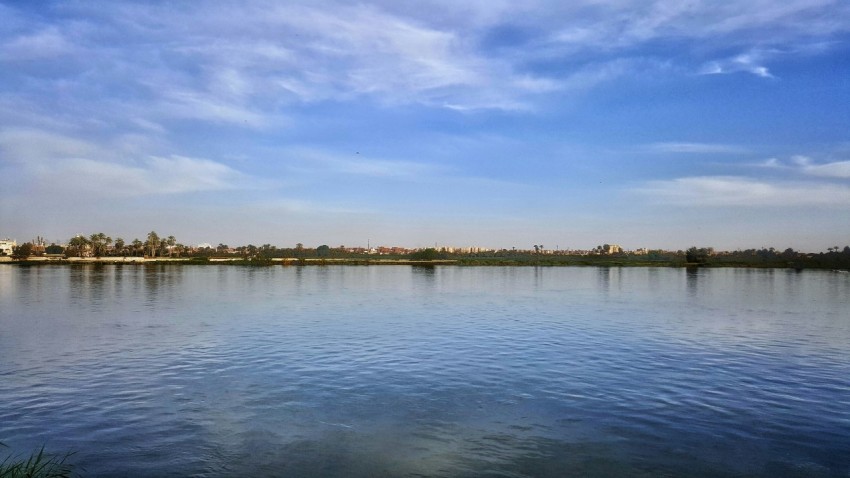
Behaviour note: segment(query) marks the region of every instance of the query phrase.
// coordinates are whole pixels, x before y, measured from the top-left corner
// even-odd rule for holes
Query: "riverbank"
[[[326,266],[330,265],[361,266],[401,265],[416,266],[427,266],[450,265],[464,267],[643,267],[695,268],[741,268],[810,270],[832,270],[836,272],[848,272],[848,268],[829,264],[776,261],[766,262],[722,261],[705,263],[691,263],[679,260],[641,260],[634,258],[599,256],[564,256],[541,258],[495,258],[467,257],[455,259],[418,260],[402,258],[349,257],[345,258],[300,258],[294,257],[249,259],[238,257],[203,257],[179,258],[159,257],[153,258],[129,256],[125,257],[74,257],[70,258],[58,257],[31,257],[25,260],[14,260],[8,257],[0,257],[0,264],[31,266],[46,265],[78,265],[87,264],[108,265],[146,265],[150,264],[197,265],[228,265],[257,267],[280,266]]]
[[[425,261],[408,259],[358,258],[285,258],[249,259],[234,257],[173,258],[163,257],[152,258],[127,256],[129,257],[103,257],[99,258],[89,257],[74,257],[70,258],[54,257],[31,257],[25,260],[14,260],[9,257],[0,257],[0,263],[19,265],[52,265],[87,264],[127,264],[131,265],[158,264],[173,264],[196,265],[216,264],[262,266],[283,265],[287,266],[292,265],[455,265],[460,261],[446,259]]]

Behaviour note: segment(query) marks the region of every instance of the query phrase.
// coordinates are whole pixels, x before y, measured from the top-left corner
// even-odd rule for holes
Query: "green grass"
[[[16,455],[9,455],[0,461],[0,478],[69,478],[73,476],[78,476],[74,472],[74,466],[67,462],[74,453],[68,453],[61,455],[57,455],[45,453],[43,445],[41,449],[27,457]],[[0,446],[5,447],[1,442]]]

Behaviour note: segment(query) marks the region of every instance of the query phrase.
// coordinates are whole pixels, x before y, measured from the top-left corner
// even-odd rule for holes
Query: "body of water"
[[[850,477],[850,276],[832,272],[730,269],[334,266],[248,268],[236,266],[0,266],[0,441],[22,454],[46,444],[47,451],[71,451],[84,476],[504,476],[667,476]]]

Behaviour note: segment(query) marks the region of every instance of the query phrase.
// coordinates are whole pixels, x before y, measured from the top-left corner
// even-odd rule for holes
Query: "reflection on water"
[[[698,283],[700,271],[699,267],[687,267],[685,270],[688,295],[692,298],[696,298],[698,295]]]
[[[0,440],[21,451],[46,444],[53,450],[76,450],[75,459],[93,476],[250,476],[849,476],[850,460],[850,321],[847,316],[850,279],[841,274],[733,269],[603,268],[269,267],[129,265],[120,266],[0,267]]]

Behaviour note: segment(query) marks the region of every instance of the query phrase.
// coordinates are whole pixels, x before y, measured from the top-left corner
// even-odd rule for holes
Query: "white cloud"
[[[794,155],[790,159],[783,161],[777,158],[770,158],[757,165],[764,167],[789,170],[808,175],[828,178],[843,179],[850,178],[850,160],[840,161],[836,161],[817,164],[811,157],[803,155]]]
[[[828,183],[756,180],[742,177],[724,176],[702,176],[700,177],[687,177],[668,180],[651,181],[644,187],[637,189],[639,193],[646,195],[658,203],[675,206],[705,206],[720,207],[724,206],[743,207],[845,207],[850,206],[850,187]]]
[[[163,133],[166,131],[165,127],[158,123],[142,118],[134,118],[130,121],[145,130],[151,131],[155,133]]]
[[[463,98],[465,106],[492,104],[487,98],[508,90],[503,78],[509,82],[512,77],[507,64],[478,55],[466,39],[455,32],[427,26],[420,21],[391,13],[370,5],[336,5],[332,8],[313,5],[232,5],[222,4],[188,20],[179,12],[170,11],[166,18],[154,18],[150,22],[167,22],[181,27],[165,31],[190,30],[191,34],[174,39],[162,37],[169,49],[186,57],[201,66],[201,75],[194,83],[178,85],[182,89],[193,88],[195,97],[211,98],[226,99],[231,107],[240,101],[243,108],[251,99],[265,98],[265,113],[282,103],[293,100],[310,101],[371,96],[390,103],[418,102],[441,106],[449,98],[456,100]],[[230,34],[221,38],[220,31]],[[216,108],[211,117],[218,117]]]
[[[36,168],[30,172],[37,182],[37,187],[49,194],[71,195],[78,198],[82,194],[92,197],[128,197],[148,195],[176,194],[234,189],[247,180],[244,175],[223,164],[208,160],[174,155],[169,157],[150,157],[133,165],[121,164],[82,158],[74,158],[55,164]]]
[[[69,53],[74,49],[73,43],[69,42],[59,29],[55,27],[48,27],[38,31],[19,35],[4,42],[0,43],[0,61],[25,61],[56,58]]]
[[[140,95],[126,100],[126,110],[155,124],[166,116],[261,128],[270,126],[291,102],[347,101],[364,96],[389,105],[415,103],[464,111],[486,109],[529,110],[540,96],[555,91],[579,92],[608,80],[641,72],[646,61],[633,48],[656,40],[675,39],[709,73],[744,71],[763,77],[772,76],[765,61],[777,45],[787,49],[804,41],[830,49],[830,35],[850,30],[850,6],[825,0],[776,2],[766,0],[721,4],[696,0],[685,2],[656,1],[637,3],[609,0],[505,2],[451,2],[440,0],[401,6],[395,2],[375,0],[356,4],[333,1],[302,3],[220,1],[200,9],[186,9],[169,4],[79,3],[63,5],[52,24],[48,16],[0,37],[0,58],[61,57],[63,66],[78,62],[86,81],[61,85],[69,95],[107,90],[121,85]],[[482,38],[502,25],[515,25],[534,33],[516,50],[495,51],[482,46]],[[734,57],[704,62],[703,40],[711,36],[714,52],[740,48],[745,52]],[[527,65],[536,58],[574,65],[561,71],[536,71]],[[690,60],[652,60],[668,72],[684,71],[679,62]],[[62,22],[62,15],[91,19],[97,29],[84,22]],[[599,60],[599,51],[612,52],[616,59]],[[58,85],[45,83],[44,92],[52,95]]]
[[[615,58],[615,59],[587,64],[558,80],[558,89],[575,92],[588,90],[602,84],[616,80],[623,77],[629,77],[633,78],[667,74],[672,70],[670,63],[644,58]]]
[[[769,158],[756,165],[760,167],[771,168],[782,168],[783,166],[779,159],[774,157],[775,158]]]
[[[204,120],[216,123],[225,123],[255,128],[262,128],[268,126],[271,121],[264,113],[254,111],[246,105],[235,102],[226,101],[215,95],[200,92],[185,90],[172,90],[165,93],[163,99],[158,108],[164,115],[173,117]]]
[[[743,147],[735,145],[712,143],[678,142],[660,142],[647,145],[647,149],[654,152],[667,153],[689,153],[700,154],[704,153],[733,154],[746,153],[747,149]]]
[[[794,165],[798,166],[803,167],[807,166],[812,163],[812,159],[810,157],[802,155],[795,155],[791,157],[791,161]]]
[[[768,56],[772,56],[776,53],[769,54],[763,51],[754,50],[749,52],[740,54],[730,58],[711,61],[703,65],[700,69],[699,74],[727,74],[741,72],[747,72],[763,78],[775,78],[763,64]]]
[[[59,158],[100,156],[106,152],[101,147],[94,143],[72,137],[34,129],[4,129],[0,133],[0,161],[31,164]]]
[[[803,172],[810,175],[843,179],[850,178],[850,161],[838,161],[822,164],[807,164],[803,166]]]
[[[147,137],[135,135],[123,135],[106,142],[88,141],[47,131],[28,129],[8,129],[0,131],[0,160],[15,165],[20,181],[33,183],[33,188],[51,196],[71,192],[77,197],[81,195],[119,197],[158,194],[169,194],[232,189],[248,185],[250,178],[224,164],[206,159],[192,158],[178,155],[162,156],[153,155],[145,156],[139,153],[150,149],[150,142]],[[141,156],[146,159],[132,160]]]
[[[443,170],[439,167],[431,164],[400,160],[391,160],[372,158],[355,151],[347,155],[306,148],[288,150],[285,154],[300,162],[303,166],[295,168],[321,174],[345,174],[397,179],[419,180],[434,176]]]

